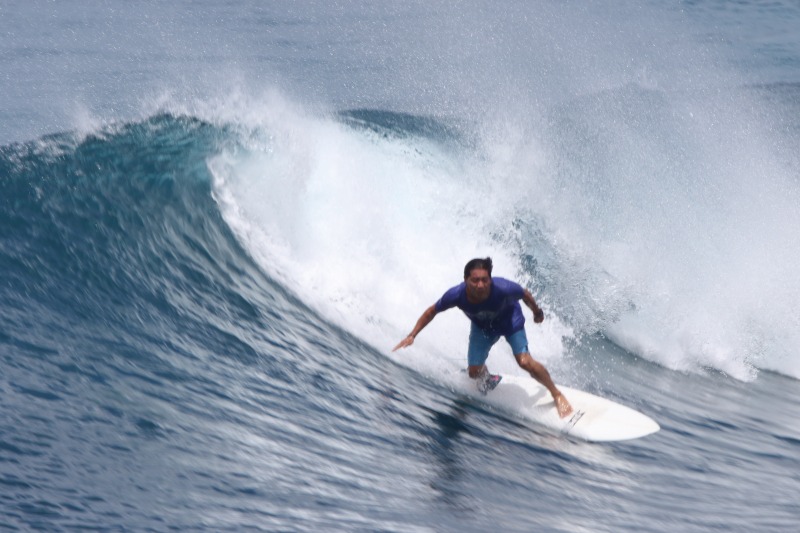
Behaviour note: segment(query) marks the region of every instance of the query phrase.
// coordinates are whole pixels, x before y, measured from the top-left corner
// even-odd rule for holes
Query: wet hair
[[[492,274],[492,260],[489,256],[485,258],[476,258],[469,261],[466,265],[464,269],[464,279],[466,280],[470,275],[473,270],[478,269],[483,269],[487,271],[490,278]]]

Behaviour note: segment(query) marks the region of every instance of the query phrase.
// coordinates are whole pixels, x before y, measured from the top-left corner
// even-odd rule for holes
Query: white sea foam
[[[732,138],[699,146],[697,138],[679,139],[677,151],[692,147],[697,153],[663,168],[659,165],[670,158],[647,131],[634,131],[618,141],[630,149],[624,160],[608,162],[606,150],[588,146],[591,155],[606,158],[606,166],[582,182],[571,169],[563,170],[565,155],[524,129],[500,128],[485,136],[472,154],[423,137],[385,136],[349,127],[325,115],[311,116],[281,98],[259,107],[260,120],[249,119],[245,147],[209,162],[226,218],[261,264],[329,318],[386,352],[410,329],[421,312],[459,279],[462,266],[471,256],[494,256],[498,274],[535,283],[521,267],[523,255],[530,254],[551,271],[542,302],[552,303],[551,328],[528,325],[540,357],[550,361],[564,357],[563,338],[601,330],[626,349],[670,368],[693,371],[712,368],[742,379],[752,379],[761,367],[796,376],[797,298],[800,288],[790,266],[800,254],[800,243],[789,228],[798,226],[793,206],[798,190],[777,164],[758,166],[757,161],[769,160],[769,149],[730,130]],[[432,362],[424,349],[397,356],[431,372],[463,366],[467,324],[457,312],[440,316],[418,342],[448,363]],[[533,249],[516,233],[534,231],[544,236]],[[675,105],[667,102],[659,113],[670,113]],[[567,161],[581,170],[586,161]],[[640,105],[653,105],[646,93]],[[568,142],[583,142],[578,134]]]
[[[251,136],[248,150],[222,155],[210,163],[216,191],[227,220],[267,271],[289,286],[323,314],[387,353],[413,326],[419,315],[449,287],[459,282],[464,263],[473,257],[492,255],[497,266],[496,275],[517,276],[519,261],[508,248],[491,237],[497,214],[503,211],[501,194],[463,161],[433,141],[417,138],[389,138],[349,128],[334,120],[285,115],[281,110],[282,120],[261,131],[260,145]],[[458,312],[442,314],[419,339],[417,347],[398,353],[397,357],[424,371],[437,372],[463,367],[468,323]],[[544,358],[562,356],[561,337],[564,332],[552,325],[539,329],[537,336],[543,335]]]

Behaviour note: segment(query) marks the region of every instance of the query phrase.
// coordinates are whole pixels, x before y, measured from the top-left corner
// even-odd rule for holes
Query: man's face
[[[483,269],[473,269],[465,280],[468,299],[473,302],[480,302],[488,298],[491,288],[491,278],[487,270]]]

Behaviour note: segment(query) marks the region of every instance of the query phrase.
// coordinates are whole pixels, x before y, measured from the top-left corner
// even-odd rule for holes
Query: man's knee
[[[531,356],[529,353],[523,353],[521,354],[517,354],[515,357],[519,366],[524,369],[530,371],[534,370],[537,364],[535,360]]]

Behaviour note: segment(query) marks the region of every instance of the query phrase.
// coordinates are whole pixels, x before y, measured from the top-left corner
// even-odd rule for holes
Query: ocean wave
[[[604,96],[587,109],[586,104],[554,111],[553,123],[572,125],[559,134],[561,154],[540,139],[522,135],[503,138],[504,149],[468,124],[381,110],[357,109],[317,118],[285,111],[260,123],[215,122],[186,115],[158,114],[142,121],[109,126],[90,133],[53,135],[33,142],[2,147],[0,154],[4,209],[2,259],[7,278],[2,295],[9,309],[42,308],[37,320],[64,329],[73,322],[100,324],[109,339],[139,323],[143,337],[152,337],[161,320],[187,319],[194,338],[185,353],[237,345],[240,358],[258,359],[252,332],[265,327],[261,315],[268,312],[257,287],[267,278],[273,290],[295,295],[297,302],[383,351],[452,282],[468,257],[493,254],[505,275],[526,283],[546,307],[553,326],[538,331],[540,357],[552,365],[567,365],[570,357],[585,357],[581,344],[602,335],[634,353],[674,369],[704,372],[707,367],[749,380],[763,367],[795,375],[785,342],[791,344],[792,312],[770,323],[752,317],[753,303],[719,312],[721,292],[713,283],[720,259],[748,251],[736,247],[715,255],[728,239],[711,244],[703,232],[694,234],[692,216],[721,228],[712,197],[720,184],[709,178],[690,184],[701,203],[682,206],[681,172],[661,173],[655,180],[631,180],[627,191],[618,190],[618,169],[597,167],[588,178],[575,171],[592,167],[588,153],[553,167],[554,158],[572,154],[570,146],[591,139],[575,115],[617,101]],[[430,347],[442,355],[462,352],[461,323],[453,317],[429,338]],[[434,376],[462,363],[450,354],[443,363],[410,360],[412,366]],[[30,317],[18,312],[10,329],[17,342],[32,342]],[[669,113],[669,103],[645,92],[643,97],[652,114]],[[661,241],[665,250],[654,255],[636,252],[644,235],[650,249]],[[771,290],[772,282],[750,292],[761,301]],[[778,308],[759,307],[763,317],[773,316],[783,304],[777,299]],[[746,272],[728,268],[718,274],[731,278]],[[645,212],[660,209],[661,220],[649,220]],[[749,258],[743,267],[747,272],[759,266]],[[655,257],[662,263],[658,270],[648,266]],[[700,261],[695,269],[685,268],[690,259]],[[595,140],[583,148],[599,149]]]

